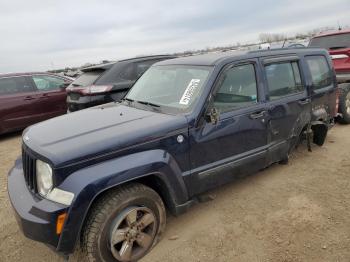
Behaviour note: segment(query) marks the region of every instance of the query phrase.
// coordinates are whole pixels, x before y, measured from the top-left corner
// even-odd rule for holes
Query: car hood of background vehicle
[[[120,104],[111,103],[102,106],[91,108],[48,120],[32,126],[26,130],[23,136],[25,143],[31,150],[48,159],[56,166],[63,166],[79,160],[83,160],[88,158],[118,150],[131,146],[161,138],[170,134],[179,129],[187,128],[187,120],[185,116],[181,115],[176,116],[138,109]]]

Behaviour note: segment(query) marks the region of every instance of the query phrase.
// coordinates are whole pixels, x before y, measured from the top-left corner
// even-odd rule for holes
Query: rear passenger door
[[[37,112],[39,108],[38,101],[35,90],[33,87],[29,78],[24,76],[16,76],[14,77],[5,77],[0,79],[0,133],[2,132],[20,129],[30,125],[37,121]]]
[[[295,143],[304,127],[309,123],[310,119],[311,105],[309,95],[304,81],[305,77],[300,64],[300,60],[298,56],[291,56],[289,57],[268,58],[262,59],[265,75],[265,79],[268,107],[269,120],[268,122],[269,134],[268,138],[269,148],[269,159],[270,163],[278,161],[288,153],[293,143]]]
[[[66,102],[66,93],[65,88],[67,84],[63,78],[56,77],[47,75],[33,75],[32,77],[33,83],[37,89],[37,93],[41,109],[40,120],[45,120],[66,113],[67,109]]]

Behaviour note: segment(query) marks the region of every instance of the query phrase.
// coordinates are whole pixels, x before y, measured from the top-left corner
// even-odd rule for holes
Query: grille
[[[27,152],[25,148],[22,148],[22,160],[24,176],[25,180],[27,185],[30,190],[36,193],[37,192],[36,177],[36,159]]]

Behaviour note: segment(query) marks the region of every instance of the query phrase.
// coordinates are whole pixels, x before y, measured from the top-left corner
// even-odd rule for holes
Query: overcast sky
[[[32,0],[0,0],[0,73],[55,69],[71,66],[79,66],[88,62],[98,62],[102,60],[114,60],[136,56],[181,51],[257,40],[260,33],[282,33],[291,34],[325,26],[337,26],[338,22],[345,25],[350,25],[350,0],[320,0],[316,1],[298,0],[246,0],[242,1],[228,0],[187,0],[183,1],[153,0],[138,1],[102,0],[97,1],[81,0],[66,1],[48,0],[44,1]]]

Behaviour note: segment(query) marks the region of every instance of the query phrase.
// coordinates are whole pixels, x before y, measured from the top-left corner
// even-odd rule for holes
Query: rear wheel
[[[350,84],[339,88],[340,92],[339,97],[339,114],[340,112],[342,116],[338,119],[339,123],[344,124],[350,124]]]
[[[140,184],[132,184],[109,192],[97,201],[89,215],[82,234],[82,249],[88,261],[104,261],[108,262],[115,261],[125,262],[130,261],[136,261],[145,256],[158,241],[165,227],[166,215],[164,205],[160,197],[155,191],[150,188]]]

